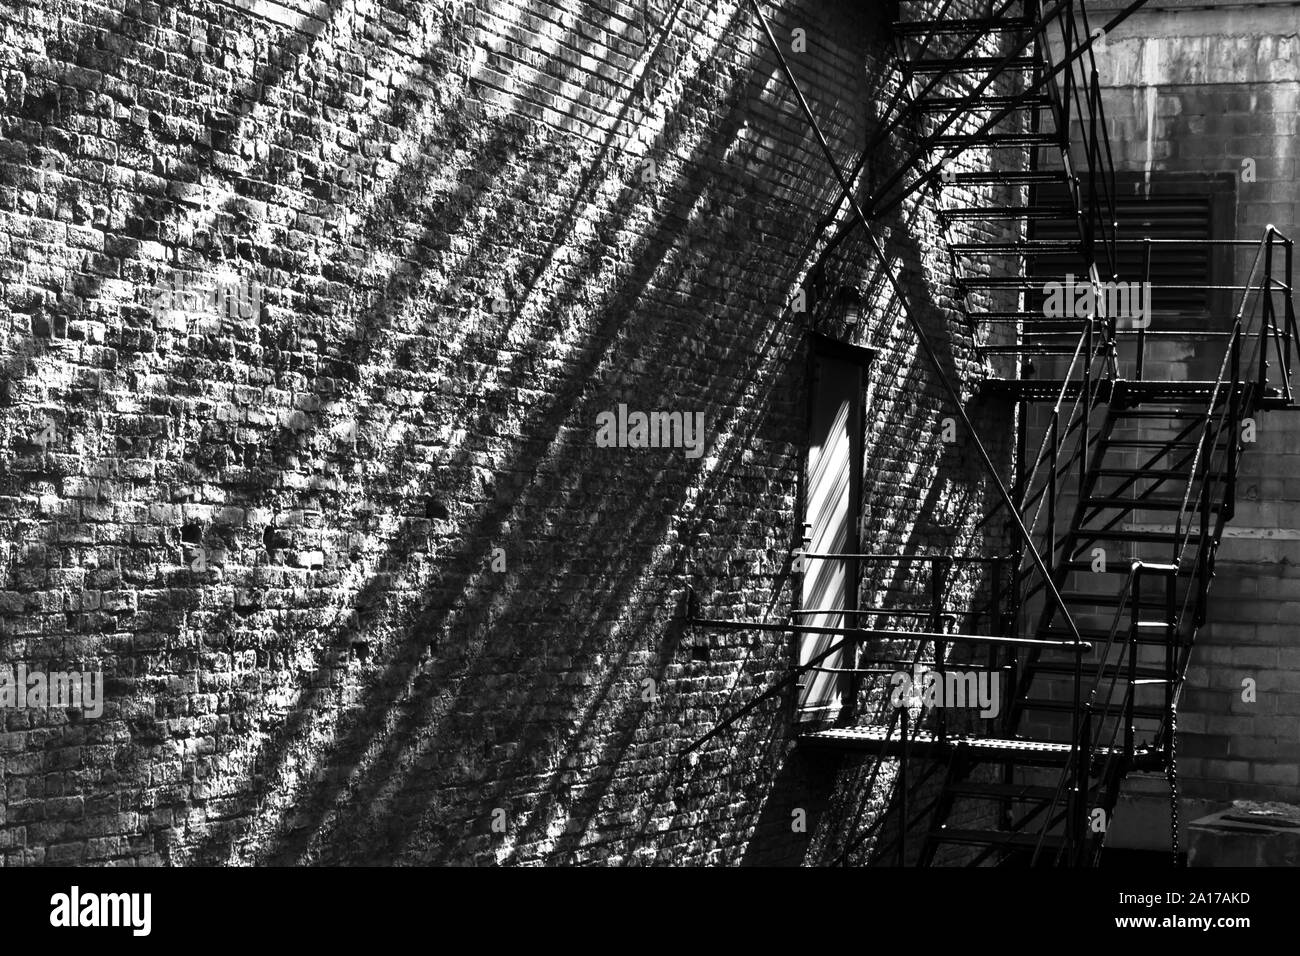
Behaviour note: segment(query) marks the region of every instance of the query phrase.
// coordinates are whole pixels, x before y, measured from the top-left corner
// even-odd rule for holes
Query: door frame
[[[869,371],[876,354],[876,349],[842,341],[818,332],[808,331],[806,339],[804,379],[804,423],[796,500],[794,551],[802,549],[808,496],[808,470],[816,393],[816,373],[818,360],[829,359],[856,366],[860,376],[856,405],[851,411],[849,427],[850,455],[848,553],[857,554],[860,550],[867,393],[870,386]],[[801,706],[805,679],[795,681],[790,698],[792,721],[797,724],[851,715],[860,681],[860,675],[845,674],[836,681],[840,703],[806,710]],[[858,608],[858,594],[861,578],[860,560],[846,561],[845,624],[849,624]],[[802,609],[805,570],[794,575],[790,608],[796,612]],[[792,632],[790,650],[791,667],[797,667],[804,636]],[[849,639],[839,655],[843,660],[857,662],[859,642]],[[796,613],[791,616],[797,622],[804,618]]]

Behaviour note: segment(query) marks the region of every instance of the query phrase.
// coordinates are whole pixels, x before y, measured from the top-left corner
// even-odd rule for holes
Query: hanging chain
[[[1172,861],[1176,868],[1179,864],[1180,843],[1179,826],[1179,811],[1177,769],[1177,711],[1175,705],[1170,712],[1170,754],[1167,775],[1170,789],[1171,811],[1170,817]]]

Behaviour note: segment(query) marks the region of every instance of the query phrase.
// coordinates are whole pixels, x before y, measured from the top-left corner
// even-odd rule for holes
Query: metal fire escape
[[[899,84],[875,142],[906,135],[915,148],[860,204],[853,187],[862,165],[846,173],[831,153],[756,0],[752,5],[841,186],[856,228],[882,264],[886,259],[873,225],[906,202],[933,202],[946,226],[954,280],[967,319],[996,374],[983,386],[1016,409],[1015,471],[1004,478],[977,435],[973,441],[1001,496],[983,524],[1007,521],[1009,544],[994,554],[803,554],[804,561],[841,562],[851,570],[861,598],[845,627],[816,629],[799,621],[719,621],[690,608],[691,626],[789,634],[826,632],[835,642],[732,714],[728,725],[774,696],[787,696],[845,648],[854,682],[853,698],[832,726],[804,725],[797,740],[806,749],[869,753],[892,772],[892,810],[846,840],[840,860],[869,845],[871,860],[924,865],[1096,865],[1127,774],[1165,771],[1174,785],[1178,704],[1198,630],[1204,625],[1217,548],[1234,510],[1244,424],[1261,410],[1296,407],[1289,379],[1298,336],[1291,291],[1293,243],[1270,226],[1260,239],[1222,241],[1248,269],[1230,291],[1236,307],[1209,336],[1223,349],[1213,379],[1166,381],[1153,377],[1146,358],[1165,332],[1115,313],[1103,294],[1084,315],[1045,317],[1040,291],[1064,269],[1099,292],[1107,282],[1149,282],[1154,240],[1116,234],[1116,188],[1094,47],[1142,4],[1132,3],[1104,23],[1092,24],[1083,0],[991,0],[985,17],[954,17],[952,0],[903,1],[894,28]],[[948,708],[893,698],[888,680],[909,663],[931,669],[940,688],[951,670],[985,672],[1005,689],[1006,704],[996,716],[955,724]],[[874,590],[872,583],[890,577],[917,583],[923,604]],[[1011,238],[977,241],[963,226],[997,223]],[[1122,251],[1141,250],[1142,275],[1121,275]],[[985,157],[987,171],[955,171],[958,157]],[[1051,221],[1070,223],[1071,239],[1040,237]],[[953,385],[938,371],[955,413],[970,426]],[[913,329],[937,371],[934,352],[918,323]],[[954,195],[994,198],[966,207]],[[906,291],[885,269],[907,313]],[[1053,186],[1065,204],[1040,199]],[[720,727],[686,749],[692,752],[717,735]]]

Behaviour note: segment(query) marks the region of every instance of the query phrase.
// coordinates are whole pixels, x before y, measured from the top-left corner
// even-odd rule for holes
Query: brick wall
[[[802,329],[827,307],[793,315],[788,307],[819,247],[817,224],[837,205],[834,184],[745,3],[676,2],[200,3],[187,4],[52,2],[0,6],[0,664],[105,672],[105,712],[0,710],[0,859],[3,863],[816,862],[888,802],[889,769],[864,791],[870,761],[807,760],[794,752],[782,703],[763,707],[681,765],[674,754],[784,672],[791,648],[771,635],[688,632],[677,618],[688,581],[711,616],[782,618],[789,605],[804,422]],[[938,443],[939,389],[867,255],[847,243],[842,275],[865,290],[870,307],[850,338],[883,348],[872,374],[867,477],[873,548],[965,541],[987,498],[968,446]],[[790,58],[842,163],[857,157],[890,82],[879,15],[858,5],[796,0],[771,7],[778,38],[806,29],[807,51]],[[969,394],[981,368],[953,310],[927,199],[888,224],[887,237],[954,374]],[[705,450],[596,447],[596,416],[618,408],[704,413]],[[218,282],[257,297],[243,313],[155,308]],[[807,810],[808,832],[793,832],[792,810]],[[990,431],[1007,411],[976,409]],[[872,163],[886,168],[899,147],[891,142]]]

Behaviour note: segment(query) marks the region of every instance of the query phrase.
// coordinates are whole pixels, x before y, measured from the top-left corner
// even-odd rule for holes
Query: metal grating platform
[[[907,744],[908,756],[934,756],[961,747],[967,748],[969,755],[975,760],[1014,760],[1018,762],[1061,765],[1067,761],[1072,745],[1063,742],[1014,738],[989,738],[970,735],[951,735],[941,740],[929,731],[919,730],[912,734]],[[887,738],[888,727],[869,726],[864,727],[835,728],[801,734],[798,739],[800,745],[811,748],[867,751],[888,756],[898,756],[905,742],[895,733]],[[1095,758],[1122,753],[1122,748],[1094,747],[1091,752]],[[1134,756],[1139,759],[1148,756],[1146,749],[1138,748]]]

